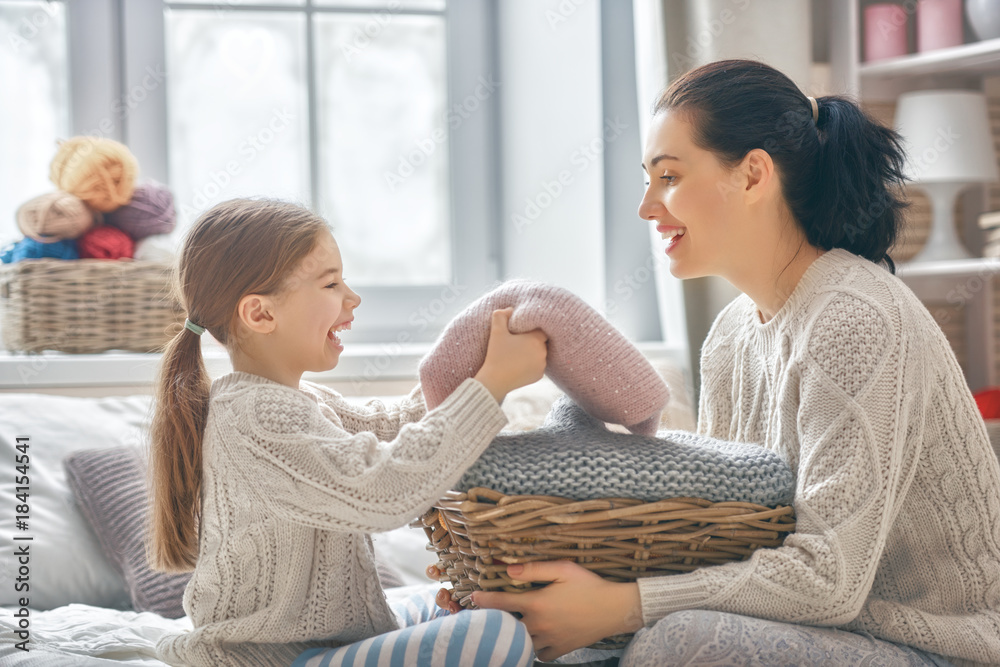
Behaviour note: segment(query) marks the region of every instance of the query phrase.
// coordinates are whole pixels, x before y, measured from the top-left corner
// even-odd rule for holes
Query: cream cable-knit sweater
[[[822,255],[809,267],[786,303],[770,321],[762,324],[753,300],[743,294],[719,314],[703,346],[698,432],[721,439],[758,443],[786,458],[796,475],[797,529],[780,548],[757,550],[749,560],[639,582],[645,623],[651,624],[674,610],[701,608],[801,624],[842,627],[965,661],[1000,664],[1000,467],[963,374],[940,328],[909,288],[882,267],[837,248]]]
[[[351,404],[333,390],[304,380],[297,390],[252,374],[236,372],[214,381],[203,447],[202,515],[197,565],[183,598],[183,607],[195,626],[192,632],[166,636],[157,643],[157,656],[168,664],[213,667],[288,666],[305,648],[351,642],[398,628],[378,581],[370,533],[398,528],[419,515],[452,486],[506,424],[506,417],[489,391],[475,379],[465,380],[438,408],[426,414],[419,387],[401,404],[387,408],[375,400],[364,407]]]

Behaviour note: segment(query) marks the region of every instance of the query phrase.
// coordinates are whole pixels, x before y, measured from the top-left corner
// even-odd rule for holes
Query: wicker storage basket
[[[571,560],[611,581],[633,581],[642,577],[690,571],[703,566],[747,559],[756,548],[780,546],[787,534],[795,529],[792,506],[767,507],[741,502],[713,502],[691,498],[676,498],[653,502],[612,498],[579,502],[550,496],[508,496],[486,488],[474,488],[465,493],[451,492],[416,522],[423,527],[440,562],[438,566],[453,586],[453,598],[464,606],[471,606],[470,594],[478,589],[521,592],[545,585],[534,583],[513,583],[506,573],[506,564],[559,559]],[[595,648],[617,648],[629,637],[618,636],[596,644]]]
[[[52,350],[74,353],[93,353],[116,349],[141,352],[155,351],[168,341],[183,325],[184,311],[170,293],[171,265],[148,261],[87,259],[75,260],[35,259],[0,265],[0,329],[5,347],[10,350],[34,352]]]

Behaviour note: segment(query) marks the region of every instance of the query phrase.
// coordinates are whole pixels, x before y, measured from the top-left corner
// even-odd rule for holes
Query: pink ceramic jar
[[[917,51],[921,52],[960,45],[964,43],[963,34],[963,9],[961,0],[919,0],[917,7]]]
[[[865,60],[870,61],[900,56],[908,54],[907,39],[907,15],[901,5],[892,3],[880,3],[867,6],[864,11],[865,32],[864,39]]]

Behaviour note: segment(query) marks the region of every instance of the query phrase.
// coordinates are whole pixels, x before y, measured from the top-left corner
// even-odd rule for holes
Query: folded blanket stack
[[[714,502],[737,501],[772,506],[791,503],[794,493],[794,476],[789,466],[780,456],[754,444],[726,442],[683,431],[661,431],[655,437],[613,432],[566,396],[555,403],[542,428],[524,433],[498,436],[480,458],[461,478],[455,488],[462,492],[474,487],[486,487],[507,495],[548,495],[580,500],[603,498],[634,498],[649,502],[678,497],[700,498]]]

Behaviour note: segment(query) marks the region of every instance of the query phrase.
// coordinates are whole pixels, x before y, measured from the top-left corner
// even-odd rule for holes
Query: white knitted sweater
[[[427,509],[451,487],[505,425],[507,419],[488,390],[475,379],[466,380],[436,409],[427,413],[418,387],[403,403],[388,409],[376,400],[363,407],[351,404],[330,388],[303,381],[297,390],[252,374],[236,372],[213,381],[203,449],[204,471],[198,561],[183,598],[183,607],[193,623],[194,631],[163,637],[157,644],[157,657],[172,665],[212,666],[289,665],[300,652],[314,646],[337,646],[398,628],[378,581],[370,533],[401,527]]]
[[[701,608],[796,623],[867,631],[875,636],[965,661],[1000,664],[1000,467],[963,374],[939,326],[908,287],[882,267],[838,248],[822,255],[807,270],[786,303],[770,321],[762,324],[753,300],[743,294],[717,317],[702,349],[702,388],[697,431],[720,439],[758,443],[784,456],[796,473],[797,530],[780,549],[760,549],[747,561],[700,569],[690,574],[639,580],[644,619],[648,625],[676,609]]]

